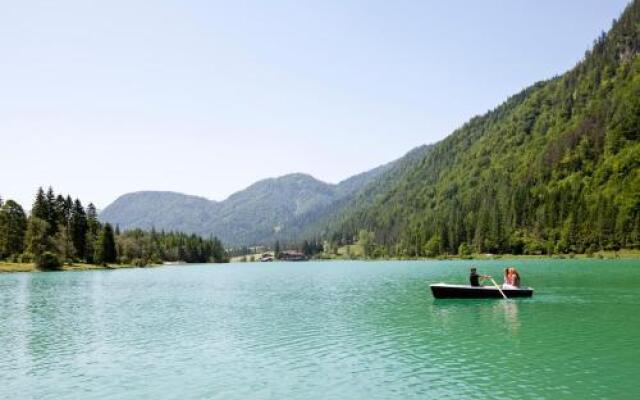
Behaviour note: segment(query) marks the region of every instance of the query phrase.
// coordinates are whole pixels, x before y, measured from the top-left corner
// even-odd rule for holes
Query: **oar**
[[[506,295],[504,293],[500,288],[493,278],[490,278],[490,279],[503,297],[504,299],[508,299]]]

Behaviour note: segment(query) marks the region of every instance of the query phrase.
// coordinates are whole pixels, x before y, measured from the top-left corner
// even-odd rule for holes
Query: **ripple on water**
[[[511,301],[435,301],[425,283],[436,281],[465,281],[468,264],[444,261],[369,263],[351,262],[259,265],[191,266],[160,269],[0,275],[0,398],[83,399],[177,398],[212,399],[282,398],[293,399],[355,398],[385,399],[392,398],[625,398],[635,390],[640,295],[640,270],[634,262],[611,263],[530,261],[520,269],[528,283],[537,289],[534,298]],[[488,263],[476,262],[484,272],[499,276],[503,261]]]

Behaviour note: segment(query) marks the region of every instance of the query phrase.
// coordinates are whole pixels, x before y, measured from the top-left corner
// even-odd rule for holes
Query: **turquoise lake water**
[[[329,262],[199,265],[96,271],[0,274],[0,399],[401,399],[460,398],[541,399],[640,398],[640,262],[636,260],[500,260],[496,261],[362,262]],[[466,282],[469,265],[476,264],[481,272],[500,277],[502,267],[513,264],[521,271],[523,283],[536,289],[532,299],[510,300],[434,300],[428,289],[428,282]]]

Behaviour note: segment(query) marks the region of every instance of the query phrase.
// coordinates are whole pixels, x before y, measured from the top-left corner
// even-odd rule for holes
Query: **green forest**
[[[138,229],[120,232],[119,228],[99,221],[95,206],[90,202],[85,209],[79,199],[74,200],[69,196],[56,195],[51,187],[46,191],[39,187],[29,216],[27,215],[21,205],[12,200],[4,201],[0,198],[0,260],[21,263],[34,263],[41,269],[61,269],[64,263],[83,263],[100,265],[119,264],[143,266],[168,261],[181,261],[189,263],[206,262],[227,262],[228,258],[221,241],[214,237],[204,239],[196,235],[177,232],[168,232],[145,231]]]
[[[601,250],[640,249],[640,56],[640,1],[633,1],[609,31],[596,39],[592,48],[572,70],[546,81],[534,84],[485,115],[473,118],[445,139],[431,147],[422,160],[382,190],[375,200],[348,208],[324,228],[324,236],[330,243],[338,245],[359,242],[365,236],[370,256],[415,257],[476,253],[543,254],[588,253]]]

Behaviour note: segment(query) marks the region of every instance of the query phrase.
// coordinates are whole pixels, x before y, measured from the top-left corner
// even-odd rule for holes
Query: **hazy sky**
[[[139,190],[172,190],[220,200],[259,179],[294,172],[306,172],[333,183],[396,158],[418,145],[440,140],[471,117],[489,110],[526,86],[572,68],[602,30],[606,30],[623,9],[627,0],[379,1],[116,1],[7,1],[0,1],[0,196],[17,200],[29,209],[37,186],[48,186],[103,207],[123,193]]]

